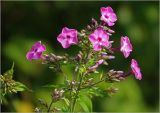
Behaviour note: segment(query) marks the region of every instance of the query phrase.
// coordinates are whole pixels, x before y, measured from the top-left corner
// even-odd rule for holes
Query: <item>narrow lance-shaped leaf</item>
[[[88,96],[84,95],[80,95],[78,99],[78,102],[84,110],[86,112],[92,112],[92,104],[91,100]]]
[[[23,84],[19,82],[15,82],[15,87],[14,87],[16,91],[23,91],[27,90],[32,91],[30,90]]]
[[[14,69],[13,71],[14,65],[14,61],[11,68],[11,69],[5,72],[3,75],[4,76],[9,79],[12,79],[13,77]]]

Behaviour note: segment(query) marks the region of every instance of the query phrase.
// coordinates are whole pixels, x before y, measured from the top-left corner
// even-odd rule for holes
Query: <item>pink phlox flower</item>
[[[113,10],[110,6],[106,7],[101,7],[100,11],[101,13],[101,15],[100,20],[108,24],[108,26],[113,26],[117,20],[117,17]]]
[[[125,58],[127,58],[130,54],[132,51],[132,45],[128,37],[127,36],[123,37],[122,35],[121,39],[120,43],[121,43],[120,51],[122,52]]]
[[[39,42],[36,42],[28,52],[27,51],[26,58],[29,60],[36,59],[34,60],[42,58],[42,54],[46,49],[45,45],[41,44],[41,41],[37,41]]]
[[[142,75],[140,69],[136,60],[134,59],[132,59],[131,63],[131,67],[132,71],[134,74],[136,78],[136,79],[141,80],[142,79]]]
[[[101,28],[97,28],[93,33],[89,35],[89,39],[92,44],[95,51],[100,51],[102,48],[102,46],[107,48],[108,47],[110,46],[109,37],[109,36],[106,31],[105,31]]]
[[[67,48],[70,47],[70,46],[78,43],[77,30],[73,29],[70,29],[66,27],[65,26],[62,30],[61,34],[59,34],[59,36],[57,38],[58,42],[60,42],[63,48]]]

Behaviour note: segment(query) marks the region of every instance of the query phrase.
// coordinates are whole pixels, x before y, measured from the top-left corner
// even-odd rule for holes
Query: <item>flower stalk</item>
[[[55,100],[52,100],[48,108],[47,112],[49,113],[51,108],[54,101]]]

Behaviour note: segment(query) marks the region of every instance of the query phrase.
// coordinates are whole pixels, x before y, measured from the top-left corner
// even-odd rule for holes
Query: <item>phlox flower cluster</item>
[[[106,58],[110,59],[110,54],[112,54],[117,51],[119,51],[123,54],[125,58],[128,58],[133,50],[132,44],[128,36],[121,36],[120,41],[120,46],[116,48],[113,48],[112,45],[113,42],[111,37],[113,32],[114,33],[116,32],[109,28],[115,25],[117,20],[118,20],[115,11],[109,6],[107,7],[101,7],[100,10],[100,15],[101,13],[100,19],[101,23],[99,25],[98,22],[94,19],[92,19],[91,25],[88,25],[86,29],[84,29],[80,32],[79,33],[76,29],[65,27],[63,27],[61,32],[57,37],[57,41],[61,44],[64,49],[66,49],[72,46],[73,45],[81,45],[82,49],[84,47],[83,45],[85,45],[89,47],[91,46],[93,51],[95,52],[102,53],[106,53],[102,55],[105,56],[106,54]],[[40,59],[45,60],[47,59],[46,55],[43,55],[43,52],[47,50],[46,49],[45,45],[42,44],[41,41],[39,41],[35,43],[27,53],[26,56],[27,59],[31,61],[31,60],[35,60]],[[136,60],[132,58],[131,63],[131,72],[135,75],[136,79],[141,80],[142,78],[141,70],[140,69]],[[95,69],[104,62],[105,59],[102,58],[95,62],[95,65],[89,67],[90,70],[94,70]],[[115,58],[115,56],[114,56],[111,58]],[[125,77],[124,75],[120,75],[124,77]]]

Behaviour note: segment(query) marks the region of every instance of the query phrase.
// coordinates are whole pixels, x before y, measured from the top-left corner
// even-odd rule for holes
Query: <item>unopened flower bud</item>
[[[14,89],[12,89],[12,92],[16,93],[18,92]]]
[[[113,34],[110,33],[106,33],[110,36]]]
[[[52,53],[51,54],[50,61],[54,62],[57,61],[64,59],[66,58],[63,56],[58,56]]]
[[[82,59],[83,54],[80,50],[75,59],[79,61],[80,60]]]
[[[98,61],[97,62],[96,64],[98,65],[98,66],[104,62],[104,60],[102,59]]]
[[[49,59],[49,55],[46,54],[42,55],[46,58],[44,59]]]
[[[94,78],[89,78],[88,81],[92,81],[93,79]]]
[[[95,66],[89,67],[89,72],[91,72],[95,71],[98,67],[98,65],[93,65]]]
[[[109,55],[108,54],[107,59],[115,59],[115,56]]]
[[[36,112],[40,112],[40,108],[38,108],[36,107],[34,111]]]
[[[74,79],[73,81],[69,81],[71,82],[69,83],[71,87],[75,86],[77,83]]]
[[[56,56],[57,60],[61,60],[65,58],[62,56]]]
[[[117,71],[118,74],[124,74],[124,72],[122,71]]]
[[[54,59],[56,56],[56,55],[52,53],[51,54],[51,55]]]
[[[124,80],[126,78],[122,77],[119,77],[119,80]]]
[[[124,80],[123,74],[125,73],[122,71],[114,71],[113,69],[111,70],[107,73],[107,80],[112,81],[110,82],[115,82],[113,81],[117,82],[121,80]]]
[[[110,44],[114,43],[114,41],[110,41]]]
[[[52,99],[56,101],[58,100],[63,96],[64,90],[59,90],[55,89],[52,95]]]
[[[107,53],[105,52],[101,52],[102,55],[107,55]]]
[[[110,87],[107,89],[108,94],[109,93],[116,93],[118,90],[118,88]]]
[[[91,67],[89,67],[89,72],[91,72],[95,71],[98,67],[100,65],[105,61],[102,59],[101,60],[97,61],[95,65]]]
[[[51,57],[50,56],[50,61],[53,62],[57,61],[54,59],[56,58]]]
[[[88,31],[92,30],[92,29],[90,25],[87,25],[87,29]]]
[[[108,32],[110,33],[114,33],[116,32],[110,29],[108,29]]]
[[[98,24],[98,23],[93,17],[91,21],[92,23],[92,25],[97,26]]]
[[[81,31],[82,34],[85,34],[86,32],[83,28]]]
[[[115,73],[114,69],[113,69],[108,72],[110,73]]]
[[[89,79],[85,81],[85,85],[87,85],[87,86],[92,84],[93,82],[93,78],[89,78]]]
[[[102,59],[106,59],[108,55],[106,54],[108,53],[102,52],[100,56]]]

